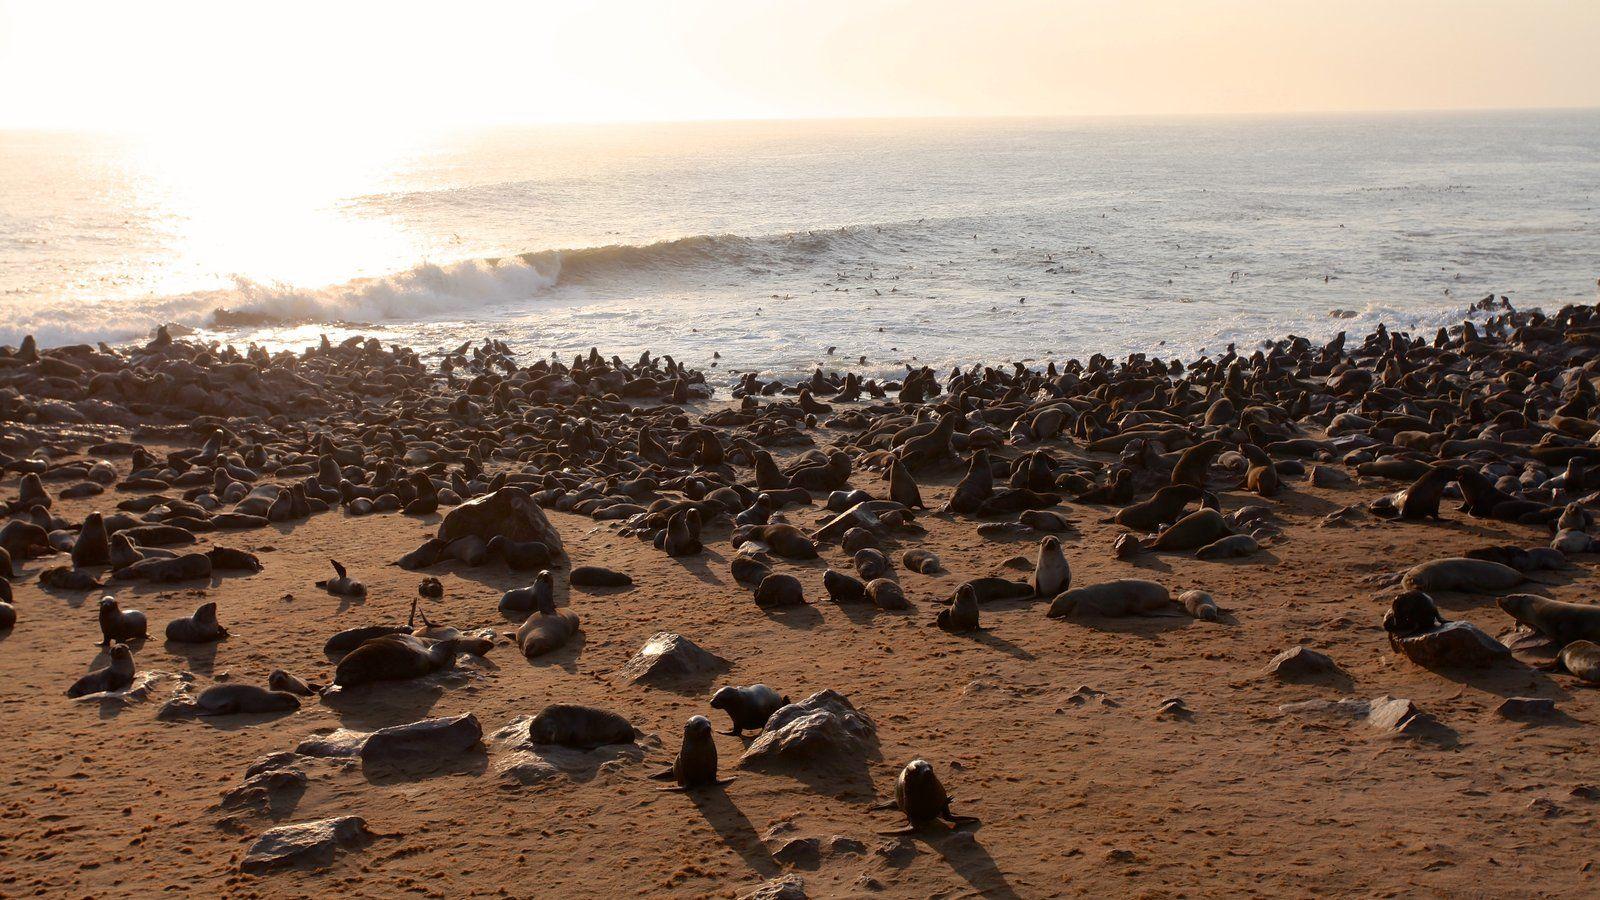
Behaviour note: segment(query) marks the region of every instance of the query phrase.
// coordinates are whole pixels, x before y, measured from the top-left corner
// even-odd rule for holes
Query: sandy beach
[[[1446,493],[1439,522],[1385,519],[1367,506],[1411,481],[1362,475],[1330,444],[1321,459],[1278,452],[1284,489],[1268,499],[1237,489],[1242,473],[1219,458],[1204,475],[1225,517],[1264,504],[1252,527],[1260,549],[1234,560],[1195,559],[1195,551],[1115,553],[1117,504],[1051,502],[1074,589],[1129,577],[1211,594],[1223,613],[1209,622],[1171,608],[1145,616],[1048,618],[1051,597],[984,601],[981,632],[948,633],[934,616],[963,583],[990,575],[1026,582],[1043,536],[1006,515],[942,513],[972,454],[953,448],[914,469],[926,510],[869,529],[892,563],[909,609],[830,602],[823,572],[853,572],[852,554],[824,539],[810,561],[755,552],[802,584],[805,605],[763,609],[730,573],[736,526],[728,515],[705,517],[702,552],[671,557],[651,544],[638,516],[601,520],[546,505],[569,562],[553,564],[556,607],[581,617],[582,635],[530,660],[507,638],[425,677],[340,688],[281,713],[173,716],[163,711],[214,684],[263,684],[275,668],[324,685],[336,671],[323,642],[345,628],[404,621],[423,577],[439,578],[444,598],[420,601],[428,620],[469,632],[514,630],[525,616],[497,611],[502,592],[531,583],[533,573],[451,559],[414,572],[392,564],[436,534],[451,505],[426,515],[352,514],[348,505],[263,527],[197,531],[195,550],[221,545],[254,553],[262,568],[169,583],[112,580],[108,566],[79,567],[106,585],[78,590],[40,586],[40,571],[72,563],[56,550],[13,553],[15,628],[0,634],[0,753],[9,763],[3,825],[5,895],[150,895],[174,889],[240,897],[326,894],[791,896],[1561,895],[1592,889],[1587,835],[1600,801],[1600,764],[1591,755],[1600,702],[1581,680],[1520,651],[1480,666],[1421,666],[1395,650],[1383,625],[1397,572],[1485,546],[1547,547],[1552,528],[1466,515]],[[447,376],[432,362],[379,388],[387,356],[326,349],[298,370],[314,400],[293,408],[269,386],[224,388],[201,372],[231,363],[177,341],[119,355],[144,373],[184,358],[211,397],[286,405],[259,418],[182,418],[183,392],[103,401],[148,424],[51,423],[26,401],[49,384],[77,410],[96,410],[53,359],[111,370],[91,349],[11,353],[1,374],[15,387],[3,496],[19,497],[19,471],[38,471],[69,549],[87,514],[167,491],[126,489],[133,471],[125,446],[91,453],[94,444],[123,439],[161,460],[200,448],[219,425],[224,456],[263,441],[277,465],[321,431],[346,450],[374,423],[433,422],[434,472],[446,485],[484,447],[482,483],[505,471],[549,492],[548,474],[601,466],[599,448],[575,452],[572,432],[548,445],[567,465],[527,452],[542,409],[571,426],[580,407],[525,390],[537,373],[464,353]],[[856,425],[953,403],[949,392],[903,403],[864,395],[813,415],[772,416],[797,402],[791,392],[735,401],[698,383],[679,405],[641,390],[609,415],[593,400],[580,408],[606,425],[615,471],[657,478],[641,502],[685,499],[665,483],[697,467],[675,449],[654,463],[616,441],[654,410],[679,433],[742,411],[793,426],[768,436],[780,467],[806,451],[844,446],[855,464],[847,485],[881,499],[888,489]],[[663,793],[649,775],[671,764],[691,715],[729,724],[707,701],[718,686],[766,683],[795,701],[835,690],[876,726],[870,741],[741,765],[757,734],[713,737],[727,785]],[[1554,408],[1592,380],[1592,350],[1576,340],[1595,310],[1581,307],[1565,318],[1486,327],[1476,346],[1412,347],[1410,373],[1460,371],[1497,411],[1501,370],[1532,364],[1559,377],[1521,395],[1546,417],[1529,447],[1590,445],[1548,437]],[[399,767],[293,751],[309,739],[471,713],[483,734],[467,749],[427,752]],[[1431,592],[1441,614],[1503,637],[1517,624],[1495,601],[1516,591],[1587,604],[1594,557],[1581,552],[1507,590]],[[106,593],[148,616],[150,638],[131,641],[138,689],[69,700],[65,688],[104,661],[95,604]],[[632,745],[547,753],[526,744],[527,718],[558,702],[618,712],[638,731]],[[878,834],[907,824],[896,810],[873,811],[908,761],[927,759],[969,825],[927,824],[902,837]],[[1307,388],[1307,414],[1261,423],[1288,440],[1326,441],[1332,417],[1360,405],[1314,372],[1320,348],[1286,349],[1285,379]],[[270,828],[359,815],[366,832],[347,846],[258,866],[247,861]],[[624,668],[658,632],[675,632],[726,661],[722,670],[636,684]],[[1037,452],[1106,478],[1129,457],[1101,451],[1063,430],[1036,440],[1000,429],[988,453],[1002,461]],[[1035,376],[1034,389],[1006,398],[964,386],[969,445],[984,431],[983,411],[1075,397],[1096,410],[1093,390]],[[230,635],[219,643],[164,643],[163,625],[210,600]],[[1276,655],[1299,646],[1328,656],[1338,668],[1297,677],[1267,672]],[[1389,381],[1390,345],[1351,338],[1343,364]],[[808,533],[834,518],[825,489],[774,515]],[[114,486],[96,497],[59,497],[99,457],[116,467]],[[334,557],[365,585],[364,597],[339,597],[317,587]],[[1202,407],[1170,451],[1237,428]],[[630,575],[626,588],[571,587],[567,573],[588,564]],[[1421,378],[1374,387],[1401,408],[1427,399]],[[1378,698],[1410,700],[1396,722],[1345,702]],[[935,552],[941,569],[925,576],[900,564],[905,549]],[[759,427],[714,427],[734,457]],[[1370,426],[1369,457],[1397,447],[1395,430]],[[247,770],[259,763],[305,776],[247,783]],[[1258,408],[1289,396],[1266,379],[1251,386]],[[1438,461],[1440,433],[1400,452]],[[504,410],[492,409],[488,384],[519,386]],[[368,431],[369,460],[400,449]],[[258,485],[314,482],[289,468]],[[1140,501],[1166,472],[1139,472]],[[1507,697],[1553,700],[1508,711]],[[747,486],[756,476],[741,462],[730,469]],[[1475,450],[1456,462],[1488,465]]]

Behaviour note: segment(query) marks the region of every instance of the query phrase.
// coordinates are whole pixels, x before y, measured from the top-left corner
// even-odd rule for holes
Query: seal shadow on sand
[[[1120,634],[1148,639],[1170,632],[1187,628],[1197,620],[1187,615],[1176,613],[1141,616],[1068,618],[1066,622],[1095,631]]]
[[[343,727],[361,731],[372,731],[383,727],[414,722],[426,717],[444,693],[444,686],[424,679],[414,679],[402,682],[385,682],[342,689],[321,695],[321,703],[333,711]]]
[[[507,648],[511,653],[522,657],[527,664],[535,668],[558,667],[570,673],[577,672],[577,664],[586,643],[586,634],[580,630],[560,647],[549,652],[533,657],[524,657],[514,643]]]
[[[740,855],[749,866],[765,878],[776,874],[782,869],[762,841],[753,824],[732,801],[721,786],[690,791],[686,794],[707,822],[729,848]]]
[[[790,628],[802,630],[811,630],[824,622],[823,616],[813,603],[809,602],[798,606],[771,608],[757,607],[767,619]]]
[[[988,851],[977,840],[972,828],[957,829],[941,822],[923,828],[909,836],[927,844],[963,879],[981,896],[993,898],[1015,898],[1019,896],[1011,886],[1002,871]],[[934,841],[928,832],[933,832],[943,840]]]
[[[163,648],[170,656],[187,661],[189,669],[199,675],[209,676],[214,672],[216,658],[219,646],[223,641],[211,641],[203,643],[195,643],[177,642],[168,640],[163,642]]]
[[[462,752],[446,754],[441,756],[417,755],[378,762],[362,762],[362,775],[366,782],[375,786],[389,786],[412,783],[438,777],[457,775],[479,776],[487,771],[489,762],[487,748],[481,743]]]
[[[221,715],[203,715],[197,714],[193,717],[195,721],[219,731],[230,732],[270,723],[293,715],[297,710],[282,710],[273,712],[255,713],[237,713]]]
[[[729,565],[726,557],[707,546],[699,554],[677,557],[667,556],[668,560],[704,583],[720,586],[725,583],[717,573],[713,564],[720,565],[725,571]]]

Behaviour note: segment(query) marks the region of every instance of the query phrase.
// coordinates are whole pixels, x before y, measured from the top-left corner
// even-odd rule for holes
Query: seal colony
[[[1378,889],[1333,858],[1304,860],[1311,840],[1407,866],[1386,832],[1400,813],[1450,844],[1467,822],[1511,821],[1552,855],[1524,857],[1562,889],[1582,889],[1556,821],[1585,817],[1600,767],[1575,750],[1592,742],[1600,701],[1574,688],[1600,677],[1591,530],[1600,498],[1600,309],[1572,305],[1549,315],[1496,304],[1472,321],[1425,336],[1379,331],[1320,344],[1293,337],[1197,360],[1110,359],[908,370],[892,381],[820,369],[795,382],[738,372],[728,397],[672,356],[527,358],[495,339],[425,353],[360,337],[277,354],[158,336],[141,347],[0,348],[1,495],[0,646],[8,708],[39,720],[5,738],[20,801],[92,821],[110,807],[152,827],[143,849],[70,873],[44,858],[21,861],[19,885],[83,891],[263,878],[310,890],[314,872],[243,875],[224,863],[232,839],[271,828],[271,817],[217,810],[218,788],[179,772],[237,773],[262,789],[310,774],[292,822],[356,812],[409,850],[333,868],[359,890],[411,879],[439,890],[482,884],[484,873],[453,875],[470,858],[510,885],[540,872],[541,891],[736,893],[794,867],[818,893],[1051,893],[1067,878],[1087,892],[1159,887],[1166,866],[1207,856],[1221,885],[1294,891]],[[1419,776],[1345,762],[1390,746],[1350,725],[1299,718],[1303,701],[1364,702],[1403,695],[1446,730],[1396,751],[1427,762]],[[361,779],[283,747],[336,746],[337,728],[387,734],[371,747],[428,747],[405,780]],[[1406,876],[1422,890],[1517,890],[1523,878],[1438,849]],[[1359,794],[1288,842],[1230,820],[1228,796],[1298,822],[1325,800],[1330,771]],[[1542,787],[1459,795],[1447,771],[1500,772],[1511,754]],[[1491,714],[1510,694],[1552,700],[1576,727],[1543,730]],[[84,747],[83,780],[99,800],[76,800],[48,747]],[[531,717],[516,734],[557,778],[515,760],[486,731]],[[194,715],[160,717],[135,694],[176,690]],[[1252,845],[1250,867],[1213,854],[1220,843]],[[1172,807],[1177,792],[1210,806],[1204,815]],[[532,813],[545,836],[509,840]],[[869,741],[853,727],[855,709],[876,724]],[[43,849],[44,827],[9,842]]]

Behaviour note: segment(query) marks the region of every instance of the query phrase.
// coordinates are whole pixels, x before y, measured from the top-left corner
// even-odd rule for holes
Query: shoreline
[[[702,372],[654,357],[517,361],[505,344],[470,342],[441,360],[373,341],[251,356],[165,338],[127,349],[0,349],[1,499],[7,502],[15,627],[0,633],[0,701],[11,725],[0,749],[13,764],[3,828],[17,892],[148,893],[181,884],[231,896],[398,890],[738,896],[792,878],[811,896],[1166,894],[1194,891],[1300,893],[1593,891],[1584,837],[1597,817],[1599,699],[1524,635],[1496,600],[1523,591],[1587,605],[1596,582],[1590,532],[1599,496],[1600,307],[1576,304],[1550,314],[1490,308],[1465,330],[1289,342],[1181,363],[1076,361],[1038,368],[917,369],[892,382],[830,374],[768,382],[751,372],[733,397]],[[264,685],[275,668],[319,685],[340,676],[323,643],[350,627],[404,622],[423,578],[437,578],[443,596],[419,599],[429,622],[493,642],[422,677],[344,686],[280,712],[173,718],[168,707],[220,684]],[[729,724],[708,702],[717,687],[760,683],[799,701],[834,690],[871,721],[871,734],[847,739],[828,729],[766,757],[757,734],[713,736],[727,786],[663,794],[647,776],[672,763],[691,715]],[[544,535],[557,613],[577,613],[582,632],[531,658],[506,636],[527,614],[499,612],[502,594],[535,581],[487,543],[491,532],[522,542]],[[72,552],[96,510],[147,559],[229,547],[261,564],[159,582]],[[73,680],[104,663],[95,603],[105,593],[148,616],[149,638],[133,642],[135,688],[85,700],[63,696]],[[526,743],[527,720],[552,703],[583,703],[621,714],[638,733],[624,747],[557,751]],[[916,758],[927,759],[970,823],[883,837],[905,817],[869,809]],[[320,755],[340,735],[471,713],[480,731],[472,741],[420,737],[421,758]],[[1442,614],[1510,647],[1480,659],[1461,646],[1417,650],[1434,632],[1384,624],[1392,598],[1420,584]],[[359,814],[373,834],[284,864],[247,861],[270,828]],[[640,674],[636,654],[667,630],[722,658],[694,672]],[[230,634],[219,643],[163,643],[164,625],[211,601]],[[1155,600],[1065,595],[1050,544],[1060,544],[1073,590],[1135,578],[1161,586]],[[947,631],[934,623],[966,584],[977,598],[983,631]],[[1477,552],[1486,563],[1454,581],[1412,567]],[[331,555],[365,586],[360,595],[322,590]],[[582,565],[625,573],[628,587],[572,585]],[[865,603],[838,576],[878,585]],[[1217,611],[1179,600],[1189,590],[1211,595]],[[1048,593],[1019,597],[1007,586],[1049,583]],[[1410,704],[1394,717],[1372,712],[1392,697]]]

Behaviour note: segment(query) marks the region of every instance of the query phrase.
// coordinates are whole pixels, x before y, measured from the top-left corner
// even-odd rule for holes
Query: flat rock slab
[[[1360,720],[1377,731],[1390,734],[1421,737],[1437,736],[1445,728],[1430,715],[1421,711],[1411,700],[1384,695],[1368,700],[1349,698],[1337,700],[1316,699],[1283,705],[1279,709],[1285,713]]]
[[[1503,644],[1469,622],[1457,620],[1418,635],[1392,638],[1392,642],[1396,649],[1415,663],[1430,668],[1448,668],[1452,667],[1479,668],[1489,666],[1511,657],[1511,651]]]
[[[1551,719],[1559,715],[1555,701],[1549,698],[1511,697],[1506,699],[1494,711],[1499,717],[1520,721],[1534,721]]]
[[[654,635],[619,672],[628,682],[659,684],[707,677],[727,670],[730,666],[729,661],[701,648],[689,639],[675,633],[661,632]]]
[[[791,874],[764,883],[753,890],[739,896],[739,900],[805,900],[808,896],[804,888],[804,881],[800,876]]]
[[[788,704],[774,712],[761,733],[741,757],[740,766],[771,759],[802,761],[820,757],[841,756],[858,757],[874,748],[876,743],[876,727],[871,719],[854,708],[845,697],[831,690],[823,690],[798,703]]]
[[[343,852],[364,847],[375,838],[363,818],[356,816],[342,816],[333,818],[277,827],[264,832],[252,846],[240,864],[241,872],[259,873],[294,865],[326,866]]]

